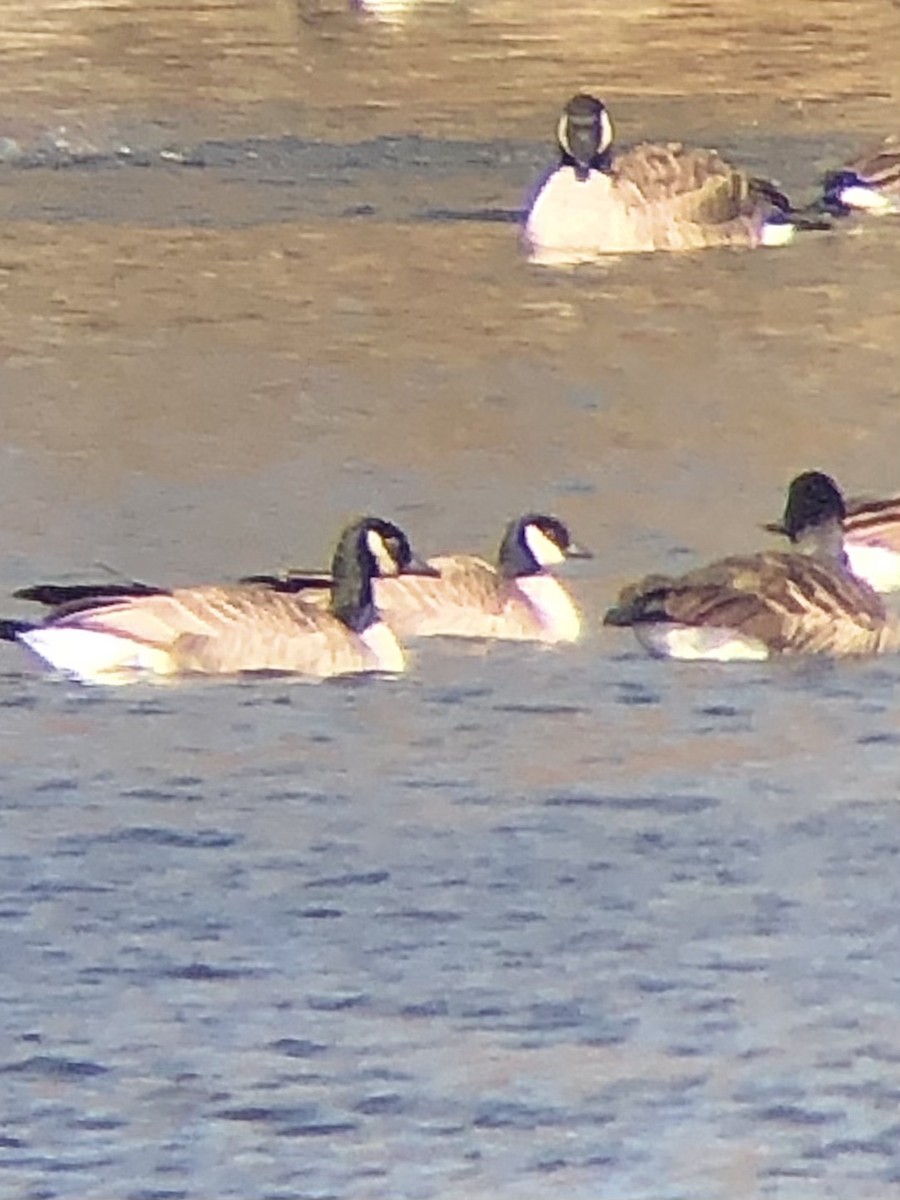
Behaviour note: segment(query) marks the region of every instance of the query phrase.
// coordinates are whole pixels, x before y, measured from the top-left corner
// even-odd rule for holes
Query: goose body
[[[385,618],[401,637],[449,636],[559,643],[576,641],[581,631],[581,618],[575,602],[550,569],[570,558],[588,557],[588,553],[574,543],[562,522],[543,514],[527,514],[510,523],[503,535],[496,564],[470,554],[442,555],[428,560],[438,573],[438,578],[397,578],[380,580],[376,586],[377,601]]]
[[[854,211],[878,214],[900,214],[900,137],[890,136],[841,168],[827,173],[823,183],[823,205],[829,211],[841,215]]]
[[[605,617],[605,624],[631,627],[640,643],[654,656],[684,659],[731,660],[762,659],[782,655],[823,655],[842,657],[900,650],[900,628],[873,589],[851,572],[842,548],[843,499],[832,480],[818,472],[809,472],[792,481],[785,529],[796,548],[790,552],[768,552],[730,557],[677,577],[653,575],[625,589]]]
[[[435,636],[531,641],[551,643],[574,642],[581,633],[581,616],[571,596],[549,569],[569,559],[590,556],[572,541],[567,527],[555,518],[542,514],[528,513],[511,522],[505,530],[495,564],[471,554],[453,554],[431,557],[427,564],[435,570],[432,576],[378,578],[375,582],[375,601],[380,613],[401,639]],[[294,580],[290,576],[279,585],[275,579],[268,580],[273,586],[298,587],[306,600],[323,604],[326,593],[320,582],[307,587],[306,576]]]
[[[625,150],[614,149],[612,124],[604,104],[590,95],[578,94],[567,103],[557,128],[561,162],[544,180],[528,209],[523,236],[532,260],[544,263],[573,263],[595,259],[600,255],[660,251],[687,251],[713,247],[782,245],[792,238],[795,228],[788,199],[770,182],[753,179],[727,163],[715,150],[687,148],[679,143],[641,144]]]
[[[190,674],[222,675],[251,671],[281,671],[316,677],[371,671],[402,672],[405,656],[395,634],[381,619],[373,603],[372,582],[379,575],[431,569],[415,559],[404,534],[395,526],[375,518],[365,518],[350,525],[339,539],[333,562],[333,579],[327,607],[310,606],[297,595],[274,590],[262,584],[206,585],[162,591],[140,585],[123,596],[106,595],[78,599],[55,610],[41,623],[6,622],[0,629],[4,636],[15,638],[51,666],[85,682],[128,683],[139,677]]]

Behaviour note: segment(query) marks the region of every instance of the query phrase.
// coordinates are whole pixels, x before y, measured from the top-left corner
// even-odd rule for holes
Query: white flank
[[[652,656],[690,661],[702,660],[723,662],[730,661],[760,661],[769,658],[768,646],[757,639],[746,637],[731,629],[705,626],[688,626],[675,623],[644,624],[639,623],[632,627],[638,640]]]
[[[393,673],[402,673],[406,666],[405,654],[392,629],[384,621],[376,621],[361,632],[359,636],[369,652],[373,660],[371,669]]]
[[[517,577],[514,584],[535,611],[543,627],[544,633],[541,640],[548,642],[575,642],[581,633],[581,620],[579,612],[568,593],[554,576],[546,574]]]
[[[33,629],[19,635],[19,640],[52,667],[84,682],[121,683],[132,681],[136,673],[172,674],[171,659],[165,651],[104,632],[63,626],[47,626]]]
[[[873,187],[862,184],[851,185],[841,189],[838,194],[839,200],[848,207],[859,210],[880,213],[896,211],[896,207],[890,198]]]
[[[765,247],[779,247],[790,243],[793,239],[796,232],[796,226],[789,221],[778,220],[764,222],[760,234],[760,246]]]
[[[865,581],[877,592],[886,593],[900,590],[900,554],[884,547],[853,542],[851,533],[845,540],[844,548],[853,574]]]

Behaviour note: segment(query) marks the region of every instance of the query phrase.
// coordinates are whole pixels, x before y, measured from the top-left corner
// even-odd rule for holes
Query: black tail
[[[835,229],[835,218],[841,215],[820,200],[793,211],[791,218],[798,231],[826,231]]]
[[[12,641],[16,641],[20,634],[35,628],[34,624],[30,622],[12,619],[8,619],[0,618],[0,640]]]
[[[608,609],[603,618],[603,624],[613,626],[631,626],[642,623],[653,623],[667,620],[666,603],[672,582],[671,578],[661,575],[648,576],[637,584],[630,585],[622,590],[615,605]]]
[[[763,201],[769,205],[776,220],[781,216],[796,227],[797,231],[817,231],[833,229],[836,210],[826,205],[821,198],[812,204],[796,207],[787,195],[773,182],[764,178],[752,177],[749,182],[750,192],[758,200]]]
[[[243,584],[262,585],[274,591],[286,593],[298,593],[304,590],[330,588],[332,583],[331,575],[323,572],[297,573],[290,572],[283,576],[263,574],[242,577],[239,582]]]
[[[116,584],[36,584],[17,590],[13,594],[16,598],[41,604],[49,607],[53,607],[93,600],[101,601],[135,596],[159,594],[163,589],[135,581]]]

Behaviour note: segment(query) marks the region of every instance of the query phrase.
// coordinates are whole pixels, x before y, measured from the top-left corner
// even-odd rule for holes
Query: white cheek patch
[[[550,538],[535,524],[527,524],[524,531],[524,541],[532,556],[540,567],[548,567],[565,562],[565,555],[558,545]]]
[[[557,141],[567,154],[571,154],[568,138],[568,115],[564,112],[559,119],[557,127]]]
[[[601,114],[601,122],[599,152],[604,153],[612,144],[614,133],[612,123],[608,113],[605,108]]]
[[[384,577],[398,574],[398,565],[394,557],[389,550],[382,536],[377,531],[369,529],[366,534],[367,547],[375,559],[379,575]]]

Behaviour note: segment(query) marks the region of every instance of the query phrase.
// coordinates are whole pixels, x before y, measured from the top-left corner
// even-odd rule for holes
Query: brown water
[[[508,515],[531,508],[556,510],[597,556],[571,575],[590,622],[583,645],[557,652],[428,644],[398,683],[310,687],[277,682],[91,692],[32,672],[15,646],[2,649],[3,948],[0,1175],[9,1196],[483,1198],[900,1197],[896,1128],[898,967],[897,668],[893,663],[693,668],[647,661],[598,617],[625,579],[759,543],[792,472],[814,465],[874,494],[900,488],[900,226],[889,220],[804,239],[783,252],[640,258],[572,272],[545,272],[522,261],[509,219],[546,163],[559,102],[581,85],[605,95],[624,140],[647,135],[708,143],[808,194],[826,165],[900,124],[900,8],[881,2],[786,5],[432,3],[382,16],[329,4],[37,4],[6,4],[0,50],[0,380],[5,426],[0,493],[0,567],[5,588],[111,568],[158,582],[211,578],[290,562],[320,565],[347,514],[368,509],[398,517],[423,551],[493,547]]]

